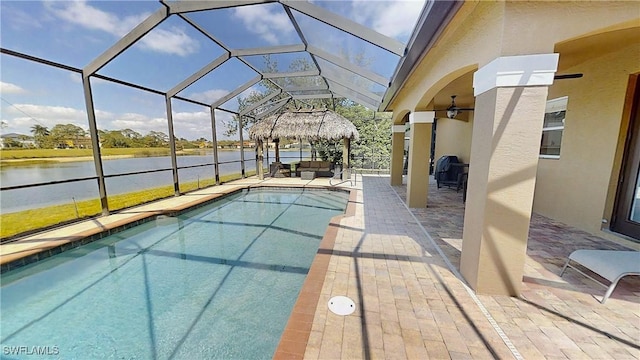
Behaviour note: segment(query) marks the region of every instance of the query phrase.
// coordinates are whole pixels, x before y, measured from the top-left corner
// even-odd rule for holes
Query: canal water
[[[82,181],[4,191],[0,192],[0,207],[2,214],[53,205],[99,198],[98,184],[96,179]],[[96,176],[93,160],[61,163],[0,167],[0,186],[5,187],[48,182]],[[105,180],[108,195],[113,195],[162,186],[171,186],[173,183],[172,170],[158,172],[114,177],[110,177]],[[171,169],[170,156],[158,157],[132,158],[103,160],[103,169],[105,176],[160,169]],[[178,156],[178,167],[189,167],[179,170],[178,176],[181,183],[215,178],[214,166],[190,167],[191,166],[213,163],[212,152],[205,155]],[[240,151],[219,151],[220,175],[238,174],[241,172]],[[245,171],[255,171],[255,152],[248,148],[245,152]],[[287,163],[299,161],[300,157],[299,151],[280,151],[281,161]],[[269,151],[269,162],[275,161],[275,152]],[[302,158],[307,160],[310,156],[309,151],[302,151]]]

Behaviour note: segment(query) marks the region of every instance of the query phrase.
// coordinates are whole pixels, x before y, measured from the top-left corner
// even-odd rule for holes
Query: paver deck
[[[461,192],[430,187],[428,208],[410,210],[404,206],[405,186],[391,187],[386,176],[362,176],[353,188],[347,214],[334,219],[326,233],[276,353],[275,358],[336,359],[513,359],[640,359],[640,278],[630,277],[622,280],[609,300],[604,305],[597,302],[606,289],[569,269],[562,279],[558,275],[569,253],[577,249],[626,249],[622,245],[572,228],[536,214],[532,218],[521,297],[475,295],[458,275],[464,212]],[[184,207],[245,185],[326,186],[329,179],[319,178],[309,181],[296,178],[259,180],[250,178],[132,209],[120,213],[34,236],[24,242],[0,246],[2,259],[13,253],[30,252],[49,241],[72,237],[76,234],[102,230],[138,217],[142,214]],[[327,301],[338,294],[352,298],[358,306],[354,314],[339,317],[328,310]]]
[[[316,309],[304,354],[277,353],[281,358],[330,359],[396,359],[511,359],[640,359],[640,281],[631,277],[622,281],[611,299],[604,305],[597,302],[606,289],[579,274],[558,275],[569,253],[580,248],[627,249],[621,245],[533,214],[522,294],[518,297],[477,295],[468,289],[458,273],[464,212],[461,193],[446,189],[430,188],[428,208],[410,210],[404,206],[405,186],[390,187],[388,177],[364,177],[354,216],[341,220],[320,297]],[[327,300],[336,295],[347,295],[356,302],[358,311],[345,317],[334,314],[327,309]]]

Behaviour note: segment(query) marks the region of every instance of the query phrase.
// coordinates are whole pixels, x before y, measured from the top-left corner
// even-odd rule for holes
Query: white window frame
[[[565,111],[565,115],[566,114],[568,99],[568,95],[563,97],[556,98],[547,101],[545,110],[545,114],[550,113],[561,111]],[[555,131],[560,130],[564,133],[564,120],[562,126],[543,127],[542,131],[543,135],[545,131]],[[544,159],[559,159],[560,155],[539,154],[539,158]],[[562,145],[560,143],[560,150]]]

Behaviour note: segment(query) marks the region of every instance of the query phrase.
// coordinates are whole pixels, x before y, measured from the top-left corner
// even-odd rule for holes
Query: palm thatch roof
[[[331,140],[337,140],[345,138],[356,140],[359,138],[359,134],[355,126],[347,119],[333,111],[325,109],[315,110],[305,110],[289,111],[279,114],[274,114],[258,122],[249,129],[249,135],[252,140],[261,140],[281,138],[292,138],[303,139],[309,141],[314,141],[322,139]]]

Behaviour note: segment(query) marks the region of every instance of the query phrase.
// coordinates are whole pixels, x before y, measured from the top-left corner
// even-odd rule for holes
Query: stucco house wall
[[[591,56],[585,57],[582,62],[564,70],[563,73],[583,73],[585,77],[578,79],[557,80],[549,89],[549,99],[568,95],[567,111],[559,159],[540,159],[538,169],[536,189],[534,199],[534,211],[593,233],[598,232],[602,226],[602,219],[609,219],[610,215],[605,209],[616,149],[621,128],[622,114],[629,75],[640,71],[640,39],[635,43],[621,44],[617,51],[601,54],[595,49]]]
[[[435,161],[444,155],[454,155],[458,157],[460,161],[469,164],[471,148],[471,136],[473,127],[472,112],[467,115],[470,120],[466,121],[444,118],[437,119],[437,135],[435,153],[434,157]]]
[[[435,97],[441,94],[455,80],[501,56],[521,55],[556,52],[560,54],[558,74],[584,73],[581,79],[559,80],[549,87],[549,99],[568,95],[568,106],[560,159],[539,159],[533,211],[593,233],[599,233],[602,226],[602,219],[610,216],[611,200],[615,185],[611,185],[619,164],[616,151],[619,147],[622,114],[629,75],[640,71],[640,36],[606,41],[606,35],[621,30],[640,29],[637,3],[623,1],[593,2],[469,2],[464,4],[441,35],[438,41],[423,58],[388,108],[395,112],[430,110]],[[444,154],[454,154],[462,157],[465,162],[469,160],[473,115],[467,123],[446,120],[438,122],[435,159]],[[591,39],[576,47],[562,45],[573,42],[580,44],[583,38]],[[397,123],[402,119],[394,116]],[[469,92],[473,84],[468,84]]]

